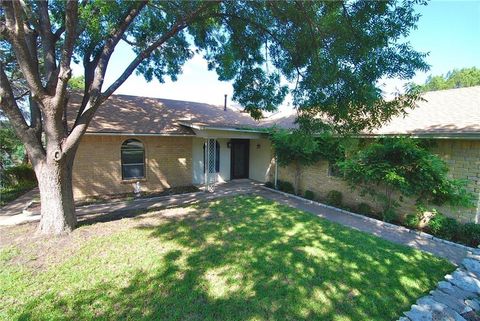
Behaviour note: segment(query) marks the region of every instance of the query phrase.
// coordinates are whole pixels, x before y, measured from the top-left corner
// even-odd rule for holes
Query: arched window
[[[122,179],[126,180],[130,179],[145,178],[145,165],[144,148],[143,143],[138,140],[134,139],[129,139],[124,141],[121,147],[121,159],[122,175]]]
[[[219,173],[220,165],[220,145],[218,141],[216,141],[215,154],[215,172],[218,173]],[[203,146],[203,168],[205,174],[206,168],[206,142]],[[209,166],[209,168],[213,168],[213,166]],[[213,162],[213,159],[210,159],[211,162]]]

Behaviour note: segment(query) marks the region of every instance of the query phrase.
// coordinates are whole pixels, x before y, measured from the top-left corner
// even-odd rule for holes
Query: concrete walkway
[[[312,213],[322,218],[365,232],[372,234],[395,243],[401,244],[427,252],[446,259],[457,265],[461,263],[462,260],[468,253],[467,249],[454,245],[445,243],[425,235],[419,235],[415,233],[411,233],[407,228],[390,224],[360,216],[349,215],[338,209],[333,209],[328,206],[295,197],[289,196],[267,189],[263,189],[257,194],[264,197],[286,205]]]
[[[2,216],[6,217],[9,216],[13,216],[22,213],[23,210],[30,205],[33,200],[39,200],[40,197],[38,187],[27,192],[21,196],[5,205],[0,207],[0,220]]]
[[[158,197],[147,199],[138,199],[131,201],[116,201],[103,204],[94,204],[76,208],[80,223],[87,221],[91,218],[97,222],[102,220],[106,221],[123,217],[135,216],[140,212],[156,209],[183,206],[203,201],[211,200],[222,197],[246,194],[258,195],[277,202],[306,211],[325,219],[362,231],[370,233],[395,243],[402,244],[445,258],[458,265],[468,253],[467,249],[454,245],[445,243],[427,236],[409,232],[406,228],[359,216],[350,215],[340,210],[331,208],[321,204],[281,193],[264,188],[260,184],[247,180],[239,180],[217,186],[216,192],[212,193],[199,192],[169,196]],[[0,226],[15,225],[39,220],[41,214],[33,212],[28,214],[0,215]]]

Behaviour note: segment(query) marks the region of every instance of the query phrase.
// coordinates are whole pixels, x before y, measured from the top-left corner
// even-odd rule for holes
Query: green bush
[[[371,216],[373,212],[371,206],[368,204],[363,202],[359,204],[358,205],[356,211],[360,214],[368,216]]]
[[[389,207],[391,208],[388,208],[382,212],[382,218],[384,222],[391,222],[396,221],[398,217],[396,212],[394,208],[393,207]]]
[[[19,184],[22,182],[36,182],[36,178],[35,173],[33,169],[30,165],[24,164],[10,167],[5,170],[3,175],[5,180],[6,185],[14,186]]]
[[[480,224],[471,223],[467,223],[462,225],[459,229],[459,233],[457,235],[458,240],[462,243],[469,246],[474,247],[476,247],[480,245]]]
[[[0,206],[2,206],[9,202],[14,200],[29,190],[30,190],[36,186],[36,182],[28,181],[22,181],[18,183],[18,184],[10,186],[3,186],[0,190]]]
[[[342,202],[343,196],[341,192],[334,190],[332,190],[328,192],[326,196],[326,201],[329,205],[338,207],[342,205]]]
[[[265,183],[265,187],[270,188],[274,188],[274,183],[273,183],[269,181]]]
[[[294,194],[294,189],[293,185],[289,182],[285,181],[279,181],[281,180],[277,181],[277,185],[279,190],[282,191],[286,193]]]
[[[455,240],[460,230],[461,226],[455,219],[447,217],[440,213],[435,213],[428,223],[428,231],[432,234],[438,237],[449,240]]]
[[[454,207],[473,207],[473,195],[467,190],[465,181],[450,179],[448,175],[448,166],[443,160],[428,149],[428,142],[421,140],[409,138],[391,137],[377,139],[358,152],[349,156],[346,160],[337,163],[345,175],[345,179],[352,188],[360,190],[362,194],[371,196],[383,205],[384,220],[394,219],[394,209],[399,207],[404,198],[414,198],[416,202],[421,203],[439,205],[445,204]]]
[[[309,199],[307,200],[312,200],[316,197],[315,196],[314,192],[310,190],[306,190],[304,194],[304,198]]]
[[[420,222],[420,218],[416,213],[414,214],[410,214],[406,215],[404,222],[403,222],[405,226],[409,228],[416,229],[419,227]]]

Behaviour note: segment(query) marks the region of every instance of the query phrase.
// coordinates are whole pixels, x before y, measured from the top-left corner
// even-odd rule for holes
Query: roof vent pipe
[[[225,94],[224,97],[224,111],[228,110],[227,109],[227,94]]]

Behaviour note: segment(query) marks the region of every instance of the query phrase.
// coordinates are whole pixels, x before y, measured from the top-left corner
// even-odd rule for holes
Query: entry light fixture
[[[228,141],[227,144],[227,148],[231,148],[231,141]]]

